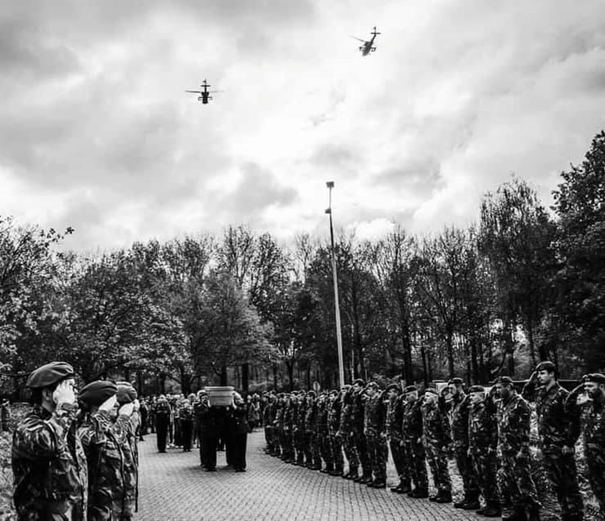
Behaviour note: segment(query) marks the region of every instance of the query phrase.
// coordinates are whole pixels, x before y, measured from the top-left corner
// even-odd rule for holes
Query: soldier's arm
[[[22,426],[16,431],[13,444],[13,450],[22,457],[30,459],[47,458],[55,457],[63,453],[68,450],[67,441],[67,434],[72,423],[75,419],[76,411],[76,406],[70,404],[64,403],[59,405],[48,420],[28,421],[27,419]]]
[[[527,402],[520,401],[518,408],[518,412],[517,437],[520,444],[520,449],[517,457],[525,457],[529,455],[530,441],[530,425],[531,411]]]
[[[523,398],[529,401],[535,401],[536,397],[537,383],[537,373],[534,371],[529,379],[524,386],[521,393]]]

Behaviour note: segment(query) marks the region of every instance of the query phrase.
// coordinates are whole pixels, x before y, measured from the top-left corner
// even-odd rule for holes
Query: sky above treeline
[[[562,171],[581,161],[595,134],[605,128],[605,19],[602,0],[382,0],[165,0],[144,1],[14,0],[0,5],[0,216],[13,216],[18,223],[76,230],[64,243],[72,250],[112,249],[153,238],[163,240],[204,231],[220,233],[226,226],[244,224],[285,241],[300,232],[327,235],[328,181],[335,181],[332,200],[335,225],[364,239],[380,236],[398,222],[412,233],[425,234],[452,224],[465,226],[477,219],[481,197],[515,175],[529,181],[548,207]],[[207,106],[183,91],[198,88],[204,79],[218,92]],[[362,58],[353,36],[367,40],[374,25],[379,30],[374,54]]]

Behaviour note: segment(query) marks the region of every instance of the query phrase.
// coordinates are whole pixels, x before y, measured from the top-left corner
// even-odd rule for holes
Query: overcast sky
[[[115,248],[154,237],[162,240],[202,230],[214,232],[242,222],[284,240],[301,231],[326,234],[327,180],[334,180],[333,203],[335,223],[363,238],[383,233],[396,221],[415,234],[440,229],[447,224],[466,225],[477,217],[481,196],[516,175],[531,182],[548,206],[562,170],[581,161],[595,134],[605,128],[605,19],[602,0],[273,0],[69,1],[15,0],[0,4],[0,215],[12,215],[19,222],[61,229],[71,225],[77,232],[66,240],[66,246],[80,250]],[[375,25],[380,32],[375,53],[363,58],[353,37],[368,38]],[[218,92],[207,106],[183,90],[197,88],[205,78]]]

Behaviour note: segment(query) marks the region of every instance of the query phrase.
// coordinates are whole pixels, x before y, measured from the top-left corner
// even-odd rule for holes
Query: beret
[[[508,376],[499,376],[495,381],[495,383],[506,384],[514,384],[513,380]]]
[[[482,386],[478,385],[474,385],[469,388],[469,393],[479,392],[480,393],[485,393],[485,388]]]
[[[312,390],[310,390],[307,394],[308,397],[314,398],[316,397],[316,393]]]
[[[63,362],[52,362],[34,370],[30,375],[26,383],[26,386],[32,389],[41,389],[52,385],[64,379],[75,376],[73,368],[70,364]]]
[[[438,392],[437,389],[430,387],[429,387],[425,389],[425,394],[428,393],[434,394],[438,396]]]
[[[414,385],[410,385],[406,387],[405,386],[404,392],[406,393],[410,393],[415,392],[418,390],[416,386]]]
[[[378,385],[376,382],[372,381],[367,384],[366,388],[373,388],[378,389],[379,386]]]
[[[389,385],[388,385],[385,390],[387,392],[393,390],[399,393],[401,392],[401,388],[396,384],[394,383]]]
[[[450,385],[464,385],[464,383],[463,379],[459,377],[455,377],[455,378],[450,379],[448,383]]]
[[[543,361],[537,365],[535,370],[537,371],[541,371],[543,370],[547,371],[552,372],[556,370],[556,367],[554,363],[550,361]]]
[[[90,383],[83,387],[78,394],[78,399],[81,401],[90,405],[96,406],[100,405],[112,396],[116,394],[118,390],[118,386],[114,383],[110,381],[106,381],[98,380]]]
[[[600,373],[592,373],[584,376],[583,380],[585,381],[583,382],[593,382],[599,384],[605,384],[605,375],[604,375]]]
[[[353,385],[360,385],[364,387],[365,387],[366,384],[364,380],[360,378],[357,378],[353,383]]]
[[[137,393],[136,391],[130,382],[122,381],[117,382],[117,398],[120,405],[131,403],[137,398]]]

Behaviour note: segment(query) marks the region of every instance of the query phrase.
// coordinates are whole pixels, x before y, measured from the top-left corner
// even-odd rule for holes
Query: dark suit
[[[246,469],[246,457],[247,437],[249,430],[249,425],[247,419],[247,408],[245,403],[241,403],[232,411],[230,420],[231,442],[232,453],[230,458],[233,466],[236,471],[241,471]]]

